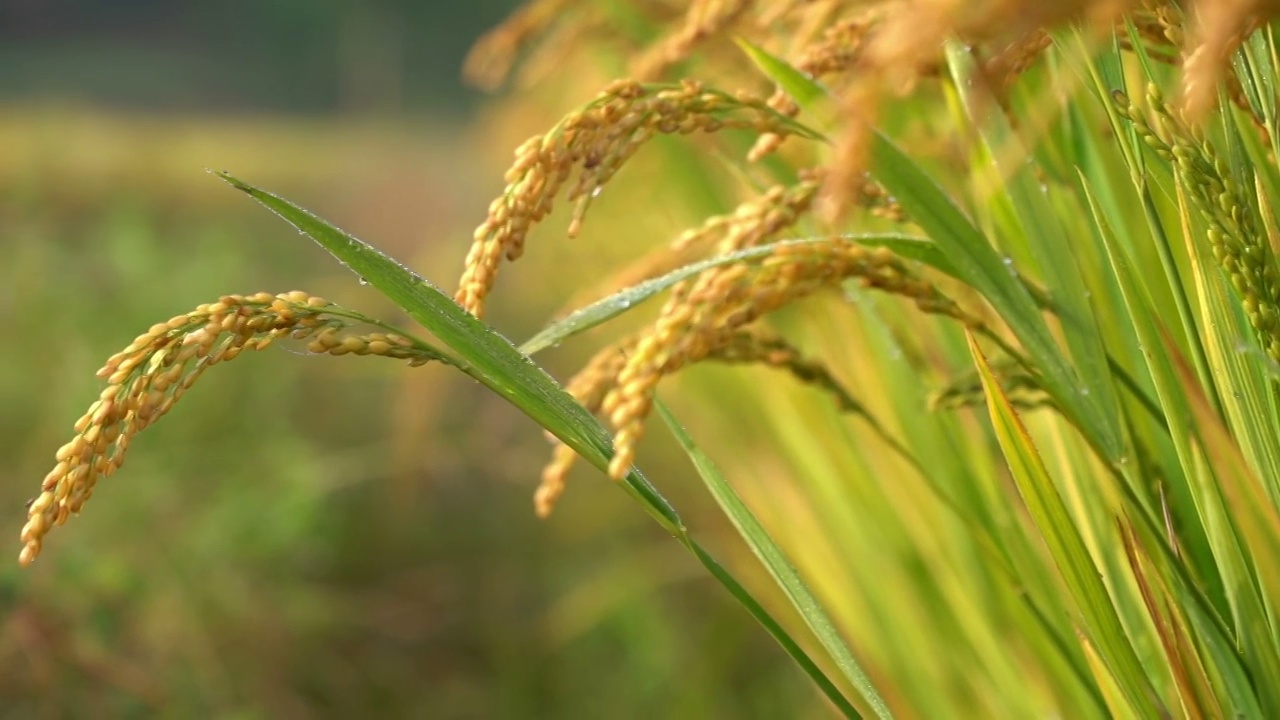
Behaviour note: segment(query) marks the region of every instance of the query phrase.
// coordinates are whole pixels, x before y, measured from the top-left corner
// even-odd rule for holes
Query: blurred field
[[[174,413],[136,442],[124,470],[103,482],[84,514],[54,534],[34,568],[0,562],[0,717],[514,717],[802,717],[821,712],[810,686],[763,633],[622,495],[593,473],[580,473],[556,516],[546,524],[533,518],[529,498],[546,450],[538,428],[470,382],[435,367],[413,370],[374,358],[305,357],[275,348],[211,372]],[[394,318],[386,304],[305,239],[200,170],[221,167],[302,203],[408,262],[436,283],[452,286],[473,225],[481,218],[516,135],[489,124],[457,129],[359,121],[109,114],[84,108],[11,106],[0,109],[0,322],[7,335],[0,356],[0,532],[16,555],[24,507],[98,386],[92,371],[146,327],[224,293],[301,288],[368,312]],[[593,264],[639,254],[625,237],[587,252],[549,245],[507,276],[492,319],[520,340],[573,294]],[[703,502],[683,465],[661,462],[664,439],[654,438],[650,474],[696,519]],[[664,240],[688,220],[656,212],[632,221],[629,232]],[[582,358],[569,348],[549,361],[562,374]],[[625,204],[654,207],[638,189]]]

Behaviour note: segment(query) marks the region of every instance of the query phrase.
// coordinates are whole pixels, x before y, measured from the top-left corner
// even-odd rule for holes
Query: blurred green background
[[[18,531],[54,453],[99,388],[93,370],[146,327],[225,293],[303,289],[370,313],[396,317],[386,303],[296,233],[202,171],[221,167],[309,206],[451,289],[474,228],[499,185],[511,147],[581,99],[548,99],[546,112],[513,115],[461,87],[458,68],[472,38],[510,11],[511,0],[462,3],[293,1],[5,0],[0,7],[0,321],[6,335],[0,354],[0,537],[11,537],[12,560],[0,563],[0,717],[441,717],[794,717],[823,712],[809,685],[758,627],[625,497],[594,472],[579,472],[554,518],[536,521],[529,499],[548,448],[534,425],[474,384],[435,366],[416,370],[371,358],[308,357],[277,348],[210,373],[172,415],[138,439],[122,472],[106,480],[84,514],[54,533],[33,568],[17,569]],[[662,209],[630,222],[616,245],[583,251],[562,242],[563,222],[542,233],[548,245],[505,273],[490,319],[518,340],[532,333],[608,261],[636,255],[627,242],[663,242],[693,219]],[[651,475],[729,558],[738,552],[684,467],[655,436],[645,452]],[[600,210],[656,206],[638,168],[621,202],[602,197]],[[548,355],[550,369],[565,378],[591,350],[583,344]]]

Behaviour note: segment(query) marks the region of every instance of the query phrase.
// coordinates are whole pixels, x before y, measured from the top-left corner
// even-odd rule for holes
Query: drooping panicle
[[[284,337],[308,341],[307,351],[333,355],[377,355],[405,360],[411,365],[450,360],[422,342],[391,332],[355,333],[352,328],[365,322],[363,317],[301,291],[280,294],[228,295],[155,325],[109,359],[96,374],[108,384],[74,427],[76,435],[55,453],[56,464],[43,481],[40,494],[29,504],[27,521],[20,534],[23,545],[19,558],[23,566],[32,562],[40,552],[46,533],[80,511],[92,494],[99,478],[110,476],[121,467],[134,437],[169,412],[208,368],[238,356],[244,351],[263,350]]]
[[[455,300],[465,309],[479,317],[503,259],[516,260],[522,255],[528,232],[551,212],[561,191],[573,206],[568,233],[575,238],[593,199],[635,152],[656,134],[713,133],[729,128],[748,129],[761,133],[815,137],[810,130],[773,110],[762,100],[745,95],[728,94],[689,80],[675,85],[644,85],[631,79],[614,82],[589,105],[567,116],[548,133],[531,138],[517,149],[515,161],[505,175],[507,185],[501,196],[492,202],[487,218],[475,231]]]

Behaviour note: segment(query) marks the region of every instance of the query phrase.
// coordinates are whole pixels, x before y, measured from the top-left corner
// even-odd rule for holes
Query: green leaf
[[[599,469],[606,469],[612,452],[610,436],[603,426],[556,383],[545,371],[519,352],[509,340],[464,310],[441,291],[393,259],[285,199],[253,187],[223,172],[218,176],[255,199],[322,246],[355,273],[388,297],[457,354],[461,369],[517,407]],[[624,480],[624,487],[640,501],[653,517],[674,534],[684,534],[683,524],[675,510],[637,470]]]
[[[776,620],[772,618],[760,603],[710,555],[695,542],[686,545],[708,571],[727,589],[770,634],[810,678],[818,685],[819,689],[846,718],[857,719],[863,717],[858,711],[800,646]]]
[[[1076,375],[1063,356],[1029,291],[972,222],[924,171],[886,136],[877,131],[872,134],[872,156],[877,179],[895,196],[914,222],[922,228],[952,265],[961,279],[982,294],[1009,326],[1026,349],[1034,365],[1044,376],[1045,386],[1068,416],[1104,457],[1113,462],[1123,456],[1123,443],[1112,420],[1099,413],[1092,401],[1084,402]]]
[[[703,481],[717,502],[756,556],[764,565],[845,676],[858,691],[877,717],[886,718],[892,717],[887,706],[821,606],[777,545],[706,454],[693,443],[692,439],[661,402],[655,404],[658,412],[693,463]]]
[[[598,326],[642,303],[661,292],[708,269],[738,262],[744,262],[768,256],[785,247],[830,242],[832,237],[817,237],[781,241],[742,250],[686,265],[657,278],[644,281],[590,304],[551,324],[520,346],[520,351],[528,355],[533,355],[568,338]],[[885,246],[904,256],[925,262],[924,258],[943,260],[945,264],[945,259],[930,257],[929,242],[923,239],[899,234],[840,235],[836,238],[874,247]]]
[[[1070,513],[1030,436],[997,381],[971,333],[968,344],[984,386],[990,416],[1000,445],[1018,490],[1084,622],[1085,648],[1098,651],[1108,674],[1124,695],[1135,717],[1157,718],[1163,715],[1153,703],[1157,695],[1147,679],[1137,655],[1121,623],[1110,595]]]
[[[876,130],[871,136],[873,165],[877,180],[896,198],[915,223],[923,228],[944,262],[937,268],[963,281],[982,293],[1018,337],[1045,378],[1046,387],[1093,445],[1111,462],[1123,456],[1123,441],[1112,417],[1102,411],[1091,396],[1081,394],[1075,373],[1063,358],[1029,290],[996,253],[985,237],[922,169],[883,134]],[[828,93],[823,87],[786,62],[743,40],[738,44],[764,73],[804,108]]]
[[[1211,510],[1220,515],[1225,537],[1217,543],[1218,561],[1228,579],[1229,592],[1243,649],[1259,685],[1264,688],[1280,687],[1280,658],[1271,629],[1276,621],[1267,599],[1280,598],[1280,516],[1261,483],[1246,461],[1239,446],[1209,402],[1188,364],[1177,357],[1176,367],[1183,391],[1194,415],[1199,443],[1215,480],[1209,486]],[[1259,695],[1266,716],[1273,717],[1280,708],[1274,693],[1264,692]],[[1163,339],[1167,347],[1173,348],[1167,334]]]
[[[1126,257],[1123,245],[1113,239],[1102,208],[1093,199],[1086,181],[1082,186],[1120,286],[1127,316],[1143,348],[1165,347],[1165,353],[1149,352],[1142,354],[1158,395],[1162,415],[1167,418],[1169,427],[1185,428],[1194,426],[1189,399],[1197,385],[1177,376],[1174,365],[1184,366],[1180,351],[1167,340],[1167,332],[1160,325],[1146,287],[1140,280],[1136,264]],[[1166,562],[1161,579],[1178,599],[1203,648],[1201,660],[1209,666],[1220,702],[1228,703],[1234,717],[1262,717],[1247,670],[1243,667],[1231,634],[1212,603],[1197,583],[1188,580],[1197,574],[1186,567],[1190,557],[1165,551]],[[1215,497],[1217,492],[1212,477],[1204,471],[1189,433],[1179,432],[1169,434],[1182,472],[1170,478],[1168,496],[1175,504],[1183,494],[1193,506],[1179,533],[1181,546],[1212,544],[1215,558],[1198,575],[1221,587],[1220,574],[1234,572],[1234,558],[1233,539]],[[1144,528],[1155,543],[1155,537],[1150,531],[1151,521],[1140,514],[1141,508],[1135,506],[1133,513],[1149,524]],[[1200,518],[1209,518],[1210,537],[1206,537]]]
[[[809,107],[820,99],[829,95],[828,91],[819,83],[811,77],[803,73],[787,62],[740,37],[735,39],[739,46],[757,66],[802,108]]]
[[[459,368],[502,396],[579,453],[594,466],[605,471],[613,450],[606,429],[540,368],[514,347],[511,342],[465,311],[435,287],[377,249],[349,235],[285,199],[253,187],[223,172],[217,175],[250,196],[320,244],[338,260],[392,300],[458,355]],[[709,553],[693,540],[674,509],[634,468],[622,485],[664,529],[671,533],[765,628],[818,685],[820,690],[849,718],[861,717],[781,626]]]
[[[1090,236],[1069,225],[1082,213],[1053,206],[1051,188],[1034,176],[1035,166],[1025,161],[1031,154],[1002,112],[984,112],[984,108],[998,107],[994,97],[981,91],[983,85],[975,80],[980,73],[970,52],[954,42],[947,43],[947,56],[957,91],[981,142],[978,147],[985,168],[994,172],[1001,181],[994,193],[1006,201],[1012,212],[1010,232],[1000,237],[1025,248],[1035,263],[1061,324],[1061,333],[1081,383],[1082,409],[1088,413],[1085,421],[1103,426],[1103,437],[1119,438],[1118,405],[1109,369],[1102,331],[1094,312],[1091,289],[1086,285],[1085,276],[1098,249]]]

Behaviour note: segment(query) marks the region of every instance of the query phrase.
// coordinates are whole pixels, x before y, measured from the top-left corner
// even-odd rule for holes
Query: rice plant
[[[1270,18],[1276,3],[1257,1],[895,2],[696,0],[688,5],[536,0],[477,44],[467,71],[493,87],[519,72],[514,108],[536,93],[591,98],[517,149],[502,192],[477,230],[456,294],[445,294],[379,251],[291,203],[224,173],[222,178],[301,230],[421,323],[431,340],[300,293],[228,296],[152,328],[102,368],[108,386],[83,418],[31,506],[20,561],[34,561],[51,529],[81,510],[99,478],[119,469],[130,439],[170,408],[207,367],[288,335],[309,341],[312,353],[377,355],[454,367],[533,417],[555,440],[534,509],[551,517],[578,457],[612,479],[752,613],[812,680],[835,714],[851,717],[1280,717],[1280,372],[1280,309],[1276,75],[1280,60]],[[572,203],[566,236],[606,243],[612,215],[594,218],[593,202],[605,188],[625,188],[626,166],[665,136],[682,137],[657,177],[727,188],[735,203],[679,198],[703,221],[649,247],[609,282],[611,290],[518,346],[481,320],[501,265],[525,255],[533,229],[553,223],[556,202]],[[728,520],[777,585],[751,589],[707,550],[681,515],[636,465],[653,424],[667,425]],[[736,375],[690,392],[722,411],[721,432],[698,445],[658,397],[676,374],[701,364],[748,366],[795,381],[761,384]],[[561,385],[529,357],[626,313],[644,317]]]

